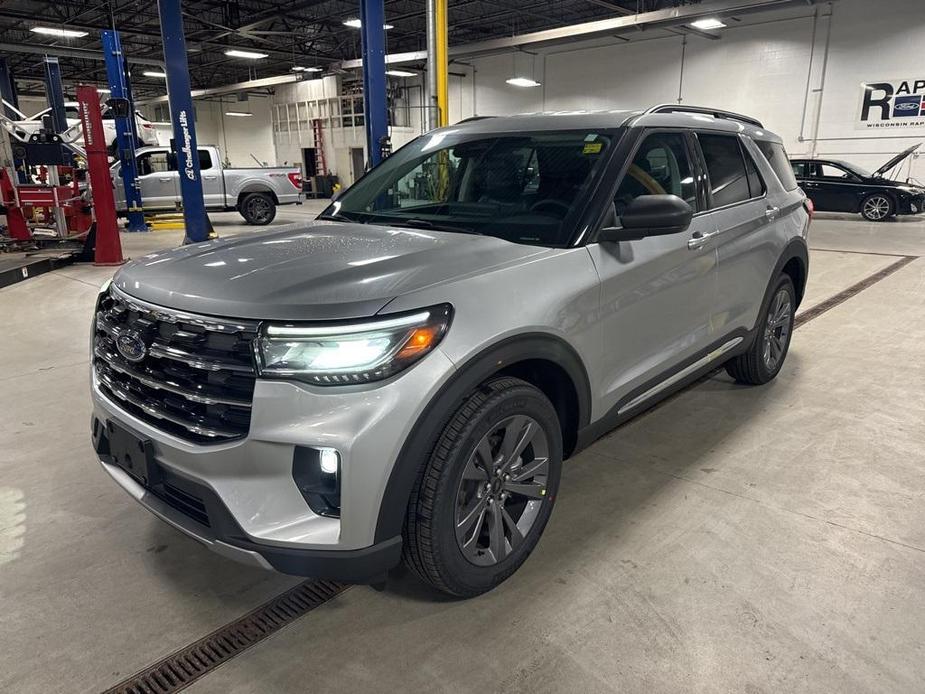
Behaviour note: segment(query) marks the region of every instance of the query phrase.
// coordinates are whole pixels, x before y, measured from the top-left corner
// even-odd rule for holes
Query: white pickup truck
[[[198,150],[205,206],[207,210],[229,211],[237,210],[248,224],[265,226],[275,218],[277,205],[302,204],[302,182],[299,168],[286,167],[272,168],[222,168],[219,152],[215,146],[200,146]],[[145,147],[137,150],[136,157],[138,180],[141,191],[144,212],[173,211],[178,209],[182,200],[176,154],[167,147]],[[110,169],[115,189],[116,207],[120,213],[126,210],[124,189],[120,174],[121,164],[117,162]]]

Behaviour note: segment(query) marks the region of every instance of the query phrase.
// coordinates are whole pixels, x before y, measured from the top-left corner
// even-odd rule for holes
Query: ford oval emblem
[[[116,347],[119,353],[127,360],[134,363],[142,361],[147,356],[147,346],[137,332],[127,332],[118,336],[116,340]]]

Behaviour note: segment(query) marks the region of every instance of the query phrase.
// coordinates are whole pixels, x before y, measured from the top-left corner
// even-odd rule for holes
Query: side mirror
[[[689,204],[676,195],[646,195],[635,198],[626,208],[621,216],[621,227],[604,227],[599,231],[598,240],[602,242],[615,242],[641,239],[650,236],[668,235],[683,232],[689,227],[694,212]]]

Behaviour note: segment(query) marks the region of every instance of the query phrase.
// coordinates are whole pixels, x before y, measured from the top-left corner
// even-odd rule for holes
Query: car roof
[[[541,131],[586,130],[602,130],[626,127],[668,127],[729,132],[742,132],[756,139],[780,143],[782,138],[762,127],[733,117],[724,117],[702,112],[675,111],[658,113],[640,109],[614,109],[608,110],[539,112],[502,116],[480,116],[467,119],[442,129],[446,131],[460,131],[469,134],[482,134]]]

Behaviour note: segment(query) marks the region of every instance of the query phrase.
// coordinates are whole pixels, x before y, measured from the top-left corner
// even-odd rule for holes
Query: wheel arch
[[[584,364],[575,350],[563,339],[542,332],[513,337],[491,346],[463,364],[427,405],[406,439],[394,464],[381,499],[375,534],[375,542],[401,534],[412,488],[445,425],[473,390],[490,378],[501,375],[514,376],[530,383],[546,394],[558,412],[563,430],[564,453],[566,457],[575,449],[578,431],[589,423],[591,404],[591,386]]]
[[[790,241],[779,258],[769,281],[762,304],[762,309],[770,299],[770,294],[777,278],[782,274],[788,275],[793,282],[796,293],[796,303],[798,308],[803,298],[808,277],[809,263],[808,247],[805,240],[800,236]]]
[[[247,196],[256,193],[261,193],[268,194],[272,199],[275,205],[279,205],[279,200],[275,192],[270,187],[263,185],[252,185],[246,187],[238,192],[236,203],[237,208],[239,208]]]

